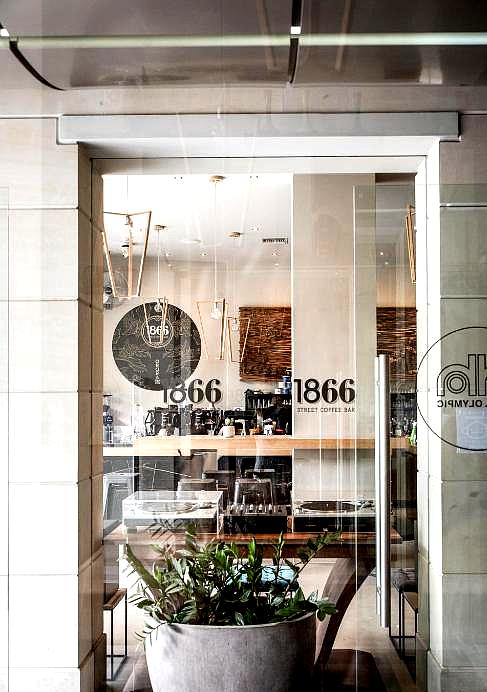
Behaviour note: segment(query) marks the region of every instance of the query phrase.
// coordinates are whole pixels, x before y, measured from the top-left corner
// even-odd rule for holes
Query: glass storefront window
[[[204,546],[212,539],[235,542],[244,550],[249,536],[255,536],[272,568],[269,544],[283,532],[290,566],[296,563],[299,548],[326,530],[340,536],[313,558],[299,577],[302,590],[323,592],[339,604],[340,613],[317,628],[323,659],[339,648],[373,652],[389,687],[410,690],[415,674],[424,675],[424,661],[418,643],[438,634],[430,618],[430,584],[435,583],[439,544],[449,582],[464,576],[449,539],[432,533],[440,492],[452,497],[463,483],[473,491],[468,503],[475,503],[485,451],[482,376],[485,331],[483,309],[484,205],[482,188],[422,186],[410,176],[214,173],[203,174],[104,175],[105,234],[104,415],[104,511],[107,588],[127,587],[133,595],[133,578],[125,576],[118,561],[127,542],[146,565],[152,565],[154,537],[166,546],[181,547],[185,529],[191,526]],[[129,607],[129,668],[139,676],[144,654],[131,633],[143,627],[144,614]],[[471,643],[482,627],[470,609],[482,591],[473,587],[464,598],[467,612],[462,636]],[[379,354],[389,357],[384,405],[373,361]],[[444,515],[456,521],[454,531],[467,546],[470,532],[453,503]],[[474,559],[463,551],[468,570],[481,565],[482,555]],[[449,586],[441,596],[447,604],[455,592]],[[441,268],[430,261],[433,252],[441,253]],[[392,675],[383,660],[397,664]],[[123,629],[114,638],[123,645]]]
[[[152,557],[153,530],[164,544],[180,545],[186,528],[193,526],[203,543],[213,537],[242,544],[253,534],[264,546],[284,533],[289,558],[296,561],[299,547],[323,531],[338,532],[337,540],[307,566],[299,581],[306,592],[323,591],[341,603],[342,638],[358,648],[364,636],[381,636],[387,649],[398,645],[398,622],[392,622],[389,639],[377,625],[374,581],[376,524],[374,357],[387,351],[393,361],[390,431],[393,463],[392,573],[415,566],[415,446],[409,443],[416,419],[414,395],[415,353],[415,292],[411,277],[405,219],[408,206],[414,207],[414,188],[411,177],[393,185],[376,181],[374,175],[217,174],[213,175],[104,175],[105,290],[104,299],[104,512],[107,582],[114,589],[133,584],[119,571],[118,553],[127,541],[148,565]],[[327,625],[320,630],[324,658],[328,657],[337,631]],[[142,629],[142,617],[130,609],[132,627]],[[129,636],[129,653],[137,659],[136,642]],[[343,593],[343,586],[351,580],[355,585],[353,592]]]

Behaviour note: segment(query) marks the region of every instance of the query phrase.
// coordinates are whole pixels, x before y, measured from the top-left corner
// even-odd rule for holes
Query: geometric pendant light
[[[410,271],[410,275],[412,284],[416,284],[416,254],[415,231],[415,207],[409,204],[408,203],[405,219],[406,234]]]
[[[113,298],[131,298],[135,296],[140,296],[149,237],[152,211],[136,212],[114,212],[104,211],[104,226],[102,233],[105,258],[112,288]]]
[[[229,363],[242,363],[244,359],[247,342],[251,321],[251,317],[241,317],[236,298],[236,258],[238,254],[236,248],[232,253],[231,273],[232,281],[232,286],[233,308],[227,309],[226,326],[226,358]],[[231,232],[228,237],[237,239],[243,234],[240,232]]]
[[[154,228],[157,234],[157,294],[154,309],[155,313],[160,316],[160,324],[158,330],[157,329],[158,336],[156,340],[162,345],[165,333],[166,333],[166,324],[168,308],[168,301],[165,295],[161,298],[160,268],[161,256],[161,243],[160,238],[161,232],[165,231],[167,227],[158,223]],[[150,332],[146,306],[144,302],[144,309],[146,326],[148,334]],[[150,336],[148,341],[151,341]]]
[[[213,298],[205,300],[197,301],[197,306],[202,336],[203,345],[206,358],[211,359],[223,360],[225,350],[227,319],[227,306],[225,298],[218,296],[217,253],[217,229],[219,225],[217,217],[217,189],[219,185],[225,178],[220,175],[212,175],[210,181],[214,187],[214,207],[213,230]]]
[[[155,224],[154,229],[157,234],[157,294],[154,304],[148,303],[144,301],[142,305],[144,311],[146,339],[149,345],[155,347],[162,347],[166,333],[166,325],[168,309],[168,301],[165,295],[161,298],[160,270],[161,252],[161,245],[160,238],[161,232],[165,230],[166,226]]]
[[[219,298],[208,300],[196,301],[203,345],[203,348],[206,359],[223,360],[225,351],[226,315],[227,308],[225,298]]]
[[[250,325],[250,317],[245,317],[227,316],[226,323],[227,361],[233,363],[241,363],[244,358],[247,341]]]

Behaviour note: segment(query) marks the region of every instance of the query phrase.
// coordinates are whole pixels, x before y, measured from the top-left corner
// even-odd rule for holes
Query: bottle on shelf
[[[111,409],[111,394],[103,394],[103,444],[107,446],[113,445],[113,421],[114,421]]]

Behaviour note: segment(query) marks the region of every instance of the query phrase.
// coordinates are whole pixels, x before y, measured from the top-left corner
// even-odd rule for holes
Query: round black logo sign
[[[151,302],[135,307],[123,316],[116,327],[112,341],[112,353],[118,368],[125,378],[141,388],[153,390],[173,389],[189,378],[197,367],[201,356],[201,341],[197,327],[186,312],[168,303],[165,318],[162,312],[156,310],[156,302]]]

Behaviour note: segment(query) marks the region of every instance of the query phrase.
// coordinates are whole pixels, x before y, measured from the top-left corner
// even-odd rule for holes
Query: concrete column
[[[9,283],[2,282],[0,337],[3,363],[8,354],[8,369],[1,381],[1,441],[8,439],[8,454],[1,457],[0,489],[2,507],[8,506],[8,523],[1,521],[0,539],[0,691],[18,692],[33,689],[43,692],[77,692],[95,690],[95,680],[103,677],[104,656],[101,617],[103,578],[101,508],[102,486],[101,443],[98,426],[102,387],[101,349],[93,346],[101,337],[102,308],[100,287],[96,281],[100,264],[99,238],[92,226],[91,163],[78,146],[58,146],[55,119],[13,119],[0,121],[0,188],[9,188],[9,224],[8,243]]]
[[[477,692],[487,689],[487,543],[485,538],[487,526],[487,453],[464,453],[445,443],[423,426],[419,430],[419,440],[426,440],[427,454],[418,457],[418,468],[420,613],[418,662],[421,688],[430,692],[467,690]],[[452,190],[445,185],[479,185],[487,183],[487,116],[466,116],[462,118],[461,141],[440,143],[437,160],[440,185],[426,185],[428,222],[426,239],[418,238],[418,260],[425,252],[427,283],[423,288],[427,293],[427,308],[425,317],[418,314],[419,353],[441,336],[457,328],[487,324],[487,209],[440,207],[440,201],[451,198]],[[428,416],[434,416],[435,398],[431,393],[439,364],[430,362],[428,374],[419,393],[421,403],[426,406],[426,381],[429,385]],[[471,190],[454,194],[457,201],[472,199]],[[464,348],[479,348],[466,342]],[[487,197],[482,193],[478,198],[485,202]],[[430,163],[434,168],[434,151]],[[481,347],[487,351],[487,342]]]

